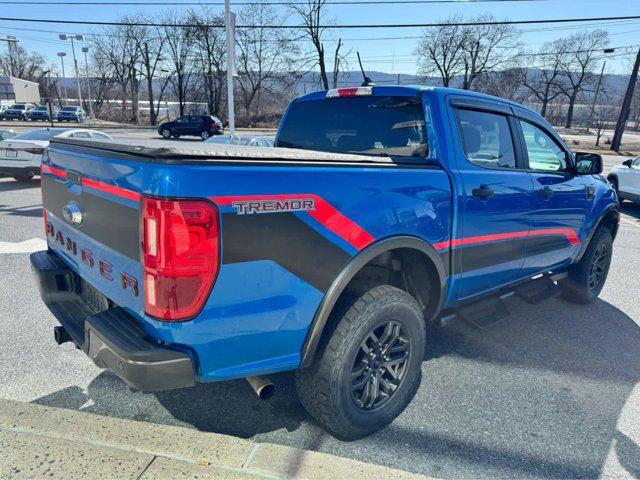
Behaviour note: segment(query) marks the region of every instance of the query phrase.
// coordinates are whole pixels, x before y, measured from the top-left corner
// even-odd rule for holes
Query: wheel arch
[[[398,236],[382,239],[368,246],[351,259],[336,276],[326,292],[315,314],[306,336],[301,352],[301,369],[308,367],[311,363],[319,346],[320,340],[333,310],[341,296],[359,272],[377,258],[386,253],[397,250],[408,250],[426,256],[435,271],[438,284],[438,299],[434,315],[439,312],[445,297],[445,290],[447,283],[447,270],[439,254],[434,247],[420,238],[409,236]]]
[[[600,226],[605,226],[610,229],[612,238],[615,239],[619,227],[620,215],[619,209],[617,204],[611,204],[606,208],[605,208],[593,225],[585,242],[584,241],[580,251],[574,262],[574,264],[579,262],[584,255],[595,233]]]

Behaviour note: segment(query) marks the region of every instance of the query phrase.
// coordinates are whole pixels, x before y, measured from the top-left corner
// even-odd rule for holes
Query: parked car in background
[[[226,144],[247,146],[266,147],[273,147],[274,145],[273,141],[265,137],[244,136],[228,135],[219,135],[221,136],[211,137],[205,140],[205,143],[214,144]]]
[[[57,120],[60,122],[74,122],[81,123],[85,121],[86,115],[82,107],[76,106],[66,106],[59,111],[57,115]]]
[[[54,115],[50,115],[49,105],[40,105],[34,109],[29,112],[28,118],[33,121],[51,121],[52,118],[57,119],[60,109],[56,106],[51,105],[51,113]]]
[[[13,130],[9,129],[0,129],[0,141],[5,140],[6,140],[15,136],[15,132]]]
[[[43,152],[53,137],[69,138],[93,140],[112,140],[109,135],[93,130],[61,128],[36,129],[24,134],[13,137],[7,140],[0,141],[0,175],[8,175],[19,181],[28,181],[40,173],[40,166]]]
[[[223,127],[222,123],[217,117],[211,116],[194,116],[190,115],[180,117],[174,121],[166,122],[160,125],[157,132],[165,139],[174,138],[178,138],[181,136],[198,136],[205,140],[214,135],[219,135],[223,133]]]
[[[633,159],[626,160],[620,165],[614,167],[608,177],[608,179],[617,193],[620,201],[627,200],[640,203],[640,156]]]
[[[4,113],[9,107],[9,105],[0,105],[0,120],[4,119]]]
[[[3,119],[8,120],[18,120],[23,121],[27,120],[30,113],[35,107],[35,105],[30,103],[24,104],[17,104],[13,105],[4,111]]]

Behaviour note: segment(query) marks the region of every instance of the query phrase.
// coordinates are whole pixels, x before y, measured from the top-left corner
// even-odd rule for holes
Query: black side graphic
[[[342,249],[291,213],[278,213],[261,215],[241,216],[230,214],[222,214],[222,227],[223,241],[222,264],[229,264],[261,260],[271,260],[324,293],[334,278],[351,257]]]

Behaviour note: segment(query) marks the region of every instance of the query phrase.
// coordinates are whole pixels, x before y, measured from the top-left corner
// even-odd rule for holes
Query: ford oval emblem
[[[62,211],[62,215],[65,221],[73,225],[78,226],[82,224],[83,220],[83,215],[82,211],[80,207],[77,203],[72,201],[63,207]]]

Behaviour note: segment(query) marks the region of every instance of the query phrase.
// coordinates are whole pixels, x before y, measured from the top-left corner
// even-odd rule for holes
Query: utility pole
[[[234,94],[235,53],[235,15],[231,10],[230,0],[225,0],[225,15],[226,37],[227,69],[228,112],[229,128],[230,135],[235,135],[235,130]]]
[[[94,118],[94,115],[92,107],[92,103],[91,90],[89,74],[88,59],[87,55],[89,50],[89,47],[82,47],[82,52],[84,53],[85,61],[85,72],[87,87],[88,94],[89,114],[89,118]]]
[[[622,137],[629,116],[631,104],[632,102],[635,88],[638,78],[638,72],[640,68],[640,50],[639,48],[632,72],[624,98],[611,146],[611,150],[618,152],[621,145]]]
[[[68,104],[68,94],[65,80],[66,80],[65,70],[64,65],[64,58],[67,54],[64,52],[58,52],[56,55],[60,57],[62,69],[62,81],[64,94],[65,102],[65,106],[69,105]]]

